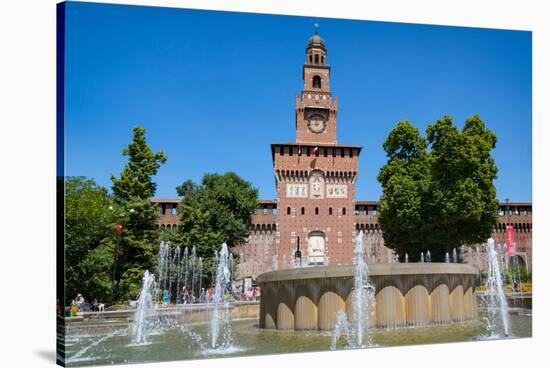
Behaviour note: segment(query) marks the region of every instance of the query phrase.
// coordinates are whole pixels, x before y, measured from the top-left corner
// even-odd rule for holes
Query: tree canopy
[[[118,206],[112,202],[112,198],[108,193],[107,189],[98,185],[92,180],[81,177],[66,177],[65,182],[65,277],[66,293],[69,298],[74,298],[78,292],[87,297],[93,296],[100,300],[106,300],[110,291],[110,279],[109,266],[112,265],[113,251],[109,253],[107,262],[92,262],[100,258],[92,256],[105,246],[104,240],[113,236],[115,225],[118,219]],[[102,266],[106,266],[106,270],[101,271]]]
[[[177,187],[178,194],[182,197],[182,201],[178,207],[178,213],[181,219],[176,236],[171,235],[170,239],[174,239],[177,244],[190,248],[195,247],[197,255],[203,258],[205,269],[209,268],[215,253],[225,241],[230,248],[245,241],[249,233],[251,222],[251,216],[257,207],[258,191],[251,184],[232,172],[223,174],[205,174],[200,184],[188,180]]]
[[[133,198],[147,199],[153,196],[156,190],[156,184],[152,179],[162,164],[166,162],[167,158],[162,151],[154,153],[147,143],[145,136],[145,129],[138,126],[133,127],[133,140],[122,152],[123,156],[127,156],[128,160],[121,173],[119,178],[112,176],[112,188],[115,198],[119,201],[127,201]]]
[[[445,253],[464,244],[471,245],[485,241],[491,234],[496,224],[498,208],[495,188],[493,182],[498,172],[490,151],[496,146],[496,137],[477,115],[467,119],[462,131],[456,127],[448,115],[427,127],[427,138],[423,138],[418,130],[407,121],[398,122],[383,144],[389,161],[381,168],[378,176],[383,192],[380,202],[379,219],[386,244],[402,257],[407,252],[411,260],[419,259],[420,253],[430,250],[433,260],[444,260]]]
[[[121,299],[134,298],[139,290],[144,271],[148,270],[153,271],[156,266],[156,256],[159,246],[159,233],[156,223],[158,216],[156,206],[148,200],[155,194],[156,186],[153,179],[161,165],[166,162],[167,156],[161,151],[155,153],[147,143],[144,129],[136,125],[133,129],[133,141],[121,152],[128,160],[119,177],[112,176],[112,188],[115,201],[120,204],[123,211],[121,239],[116,275],[117,291],[116,296]],[[112,249],[115,237],[108,246]]]

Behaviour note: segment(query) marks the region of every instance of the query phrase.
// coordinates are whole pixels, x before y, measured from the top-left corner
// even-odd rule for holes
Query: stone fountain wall
[[[477,319],[477,303],[473,293],[478,272],[474,267],[464,264],[442,263],[412,263],[410,264],[379,264],[369,265],[369,279],[376,289],[376,302],[372,311],[371,325],[379,327],[422,326],[433,324],[442,324]],[[258,281],[262,289],[259,322],[260,328],[286,330],[333,330],[336,320],[336,312],[341,308],[351,317],[354,277],[354,266],[343,266],[304,268],[270,272],[260,275]]]

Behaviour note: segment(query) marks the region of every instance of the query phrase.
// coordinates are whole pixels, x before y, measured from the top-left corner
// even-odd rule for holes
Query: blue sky
[[[312,33],[315,20],[320,24],[319,33],[326,41],[331,72],[331,90],[339,98],[338,143],[363,146],[356,191],[356,199],[377,199],[382,192],[375,176],[386,159],[381,144],[398,120],[409,120],[423,131],[428,124],[448,113],[461,128],[466,118],[477,113],[498,136],[497,148],[493,152],[498,167],[497,198],[531,202],[532,183],[531,32],[297,17],[84,3],[68,3],[66,46],[66,175],[83,175],[94,179],[101,185],[110,186],[110,175],[120,173],[125,161],[120,152],[130,142],[132,125],[140,125],[147,129],[147,138],[154,150],[162,149],[169,157],[155,178],[158,185],[156,197],[176,197],[175,187],[187,179],[199,181],[204,173],[235,171],[259,189],[261,199],[276,198],[270,143],[295,140],[294,96],[302,89],[301,68],[305,58],[305,44]]]

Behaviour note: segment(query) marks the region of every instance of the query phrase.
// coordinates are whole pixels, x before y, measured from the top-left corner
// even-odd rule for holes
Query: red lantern
[[[119,234],[121,231],[123,227],[123,226],[124,225],[120,224],[116,226],[115,229],[115,233]]]

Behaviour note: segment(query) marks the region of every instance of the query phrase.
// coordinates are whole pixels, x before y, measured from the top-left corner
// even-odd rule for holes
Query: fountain
[[[426,254],[426,262],[431,263],[431,255],[429,249]]]
[[[370,315],[374,302],[375,288],[368,280],[368,267],[365,259],[363,241],[363,236],[362,231],[357,235],[355,243],[354,271],[354,284],[352,292],[353,297],[352,310],[352,324],[351,329],[346,313],[341,309],[336,312],[336,320],[334,328],[331,349],[334,349],[343,331],[345,334],[348,347],[364,347],[372,345],[371,337],[368,330],[369,326]],[[366,340],[366,345],[363,341]]]
[[[214,296],[210,303],[199,305],[182,305],[177,296],[165,307],[157,307],[161,299],[159,293],[167,289],[184,288],[179,292],[202,290],[203,260],[191,248],[171,248],[168,243],[163,243],[159,252],[159,275],[145,272],[137,309],[128,328],[120,326],[120,322],[114,322],[105,333],[73,336],[67,347],[66,363],[78,365],[88,362],[111,364],[140,362],[144,354],[151,354],[153,361],[189,359],[219,355],[236,356],[244,350],[264,353],[308,351],[324,344],[327,349],[368,347],[378,345],[393,346],[411,342],[427,343],[477,340],[510,335],[510,325],[514,326],[514,336],[530,336],[530,314],[515,314],[508,316],[501,276],[501,255],[491,239],[488,243],[490,265],[486,309],[481,309],[482,316],[486,315],[488,333],[478,319],[476,298],[473,292],[479,271],[468,264],[451,263],[449,253],[445,257],[448,263],[409,263],[405,253],[405,263],[367,264],[363,239],[360,234],[356,239],[354,265],[292,268],[264,273],[257,280],[262,290],[260,304],[233,302],[229,294],[234,265],[226,245],[215,253],[215,267],[204,271],[213,274]],[[105,328],[105,324],[92,322],[86,328]],[[273,329],[288,330],[281,334],[273,333]],[[426,250],[424,256],[426,262],[430,257]],[[332,334],[316,332],[332,330]]]
[[[407,253],[405,253],[405,263],[409,263],[409,258]]]
[[[336,312],[336,321],[333,333],[332,338],[330,349],[335,350],[337,346],[339,340],[342,335],[346,338],[347,346],[349,346],[351,341],[351,336],[350,332],[349,323],[347,319],[347,316],[344,310],[341,309]]]
[[[450,263],[450,256],[448,252],[446,252],[445,255],[445,263]]]
[[[195,247],[191,248],[191,255],[186,247],[181,257],[181,249],[177,246],[172,253],[171,244],[162,242],[160,246],[158,257],[159,273],[157,283],[154,275],[148,271],[144,272],[142,287],[137,303],[137,308],[134,314],[132,329],[132,345],[145,345],[150,343],[150,337],[153,327],[158,327],[159,331],[176,325],[202,349],[206,346],[201,335],[192,331],[187,324],[186,312],[194,312],[183,306],[180,310],[170,311],[170,308],[158,308],[158,303],[162,298],[161,293],[165,292],[172,293],[172,287],[177,287],[175,303],[176,308],[181,301],[185,304],[194,304],[199,298],[194,298],[196,291],[201,294],[203,261],[201,257],[197,257]],[[220,253],[216,252],[213,274],[214,296],[208,308],[211,313],[209,334],[211,348],[208,352],[214,354],[218,351],[231,347],[232,339],[229,317],[230,300],[225,296],[231,285],[231,280],[233,261],[225,242],[221,248]],[[180,323],[176,322],[180,315]],[[222,336],[224,340],[220,343]],[[184,294],[180,295],[181,290]]]
[[[153,322],[152,320],[156,311],[156,304],[154,300],[154,295],[158,292],[155,280],[155,276],[146,270],[144,274],[141,291],[137,302],[138,306],[135,313],[132,331],[132,344],[136,345],[149,343],[149,336]]]
[[[423,263],[425,262],[424,256],[424,253],[422,252],[421,251],[420,262]]]
[[[363,347],[363,338],[366,332],[367,346],[371,345],[370,336],[368,333],[369,321],[369,316],[374,297],[374,286],[368,282],[368,267],[364,258],[363,235],[362,231],[356,236],[355,247],[355,255],[354,260],[355,272],[354,277],[353,300],[352,308],[353,310],[353,316],[352,321],[353,325],[352,332],[355,339],[354,347]]]
[[[488,268],[488,278],[486,283],[487,289],[485,298],[487,313],[486,321],[487,323],[487,328],[490,333],[491,337],[502,337],[499,331],[505,336],[509,336],[508,306],[503,287],[503,284],[499,261],[500,255],[495,249],[494,241],[491,237],[487,242]]]
[[[367,326],[372,327],[395,328],[407,326],[420,326],[439,325],[478,319],[477,301],[474,292],[478,271],[470,265],[455,263],[408,263],[408,257],[405,253],[405,263],[380,263],[370,264],[367,269],[362,251],[362,242],[359,237],[356,241],[356,262],[352,265],[307,267],[267,272],[260,275],[257,280],[262,290],[259,321],[260,328],[283,330],[332,330],[336,327],[338,309],[346,310],[350,328],[354,343],[349,346],[369,345],[369,338],[362,333]],[[366,309],[357,309],[353,306],[369,304],[355,301],[368,299],[374,313],[367,314]]]
[[[453,248],[453,256],[452,254],[453,259],[453,263],[457,263],[458,261],[457,257],[457,253],[456,248]]]
[[[231,272],[228,264],[229,257],[227,245],[224,243],[219,253],[215,282],[215,291],[213,297],[213,313],[210,325],[211,349],[222,348],[228,348],[232,343],[228,312],[229,302],[224,299],[227,288],[231,286]],[[218,341],[219,337],[223,331],[224,342],[220,345]]]

